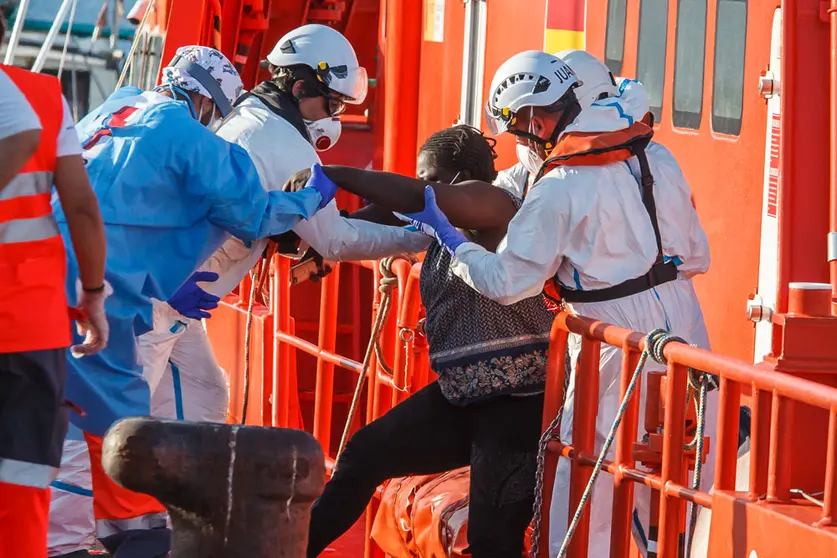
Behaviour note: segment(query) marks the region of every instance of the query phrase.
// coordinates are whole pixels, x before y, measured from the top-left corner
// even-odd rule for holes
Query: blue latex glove
[[[204,271],[199,271],[194,273],[174,295],[166,302],[173,308],[181,314],[186,317],[198,320],[212,317],[208,311],[217,308],[220,298],[205,291],[196,284],[199,282],[215,282],[219,277],[217,273]]]
[[[334,199],[338,188],[336,184],[325,175],[320,164],[316,162],[311,168],[311,174],[305,186],[307,188],[313,188],[320,194],[321,200],[318,209],[322,209]]]
[[[428,236],[433,236],[452,256],[458,247],[468,241],[460,231],[451,225],[447,218],[437,205],[433,188],[428,185],[425,189],[425,207],[421,212],[406,214],[416,228]]]

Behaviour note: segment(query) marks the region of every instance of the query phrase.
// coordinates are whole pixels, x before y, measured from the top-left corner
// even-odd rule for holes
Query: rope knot
[[[645,350],[652,359],[658,363],[664,366],[668,364],[664,354],[664,350],[667,345],[672,342],[677,342],[686,344],[686,341],[680,337],[673,335],[666,331],[658,328],[651,331],[646,335],[645,342]]]
[[[653,360],[662,365],[667,366],[668,362],[664,355],[664,350],[666,345],[673,342],[688,344],[684,339],[659,328],[648,333],[645,339],[646,343],[646,352]],[[699,391],[701,385],[705,383],[708,390],[711,391],[717,389],[719,385],[718,379],[713,375],[690,367],[688,370],[690,387],[695,391]]]

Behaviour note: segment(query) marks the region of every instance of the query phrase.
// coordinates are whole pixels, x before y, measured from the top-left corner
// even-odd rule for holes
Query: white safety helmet
[[[557,53],[554,55],[566,62],[573,70],[581,81],[581,85],[575,89],[575,94],[582,108],[587,108],[599,99],[618,95],[618,89],[613,75],[605,64],[597,58],[584,50],[569,49]]]
[[[357,105],[364,102],[368,89],[368,77],[365,68],[360,66],[355,52],[349,41],[339,32],[332,28],[317,24],[308,24],[291,31],[280,39],[267,57],[268,62],[278,67],[285,67],[297,65],[306,65],[314,71],[320,81],[326,85],[329,90],[339,94],[344,102]]]
[[[508,130],[518,112],[524,107],[545,107],[554,105],[571,90],[582,84],[571,67],[558,57],[544,52],[532,50],[516,54],[499,67],[493,78],[485,108],[486,121],[493,134],[497,135]]]

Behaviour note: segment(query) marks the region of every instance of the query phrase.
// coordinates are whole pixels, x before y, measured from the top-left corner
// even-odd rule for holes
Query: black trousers
[[[70,414],[64,404],[64,393],[66,377],[66,349],[52,349],[47,350],[12,353],[0,353],[0,461],[9,460],[26,463],[37,466],[59,467]],[[48,475],[40,472],[44,467],[32,467],[29,471],[31,480],[40,486]],[[14,479],[0,479],[0,481],[14,483]]]
[[[452,405],[444,397],[437,383],[433,382],[398,405],[382,417],[361,429],[350,439],[339,461],[337,472],[327,484],[322,496],[313,504],[308,547],[308,558],[316,557],[360,518],[378,486],[387,479],[409,475],[438,473],[471,465],[468,539],[473,558],[520,558],[523,552],[525,530],[532,518],[537,450],[541,429],[543,395],[520,397],[504,396],[462,407]]]

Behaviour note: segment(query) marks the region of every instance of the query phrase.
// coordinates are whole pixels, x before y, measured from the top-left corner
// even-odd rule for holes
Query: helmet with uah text
[[[556,111],[562,110],[562,106],[576,101],[573,91],[581,82],[571,67],[560,58],[542,51],[533,50],[516,54],[499,67],[493,78],[485,108],[485,114],[490,130],[496,135],[507,131],[520,110],[527,107],[554,107]]]

